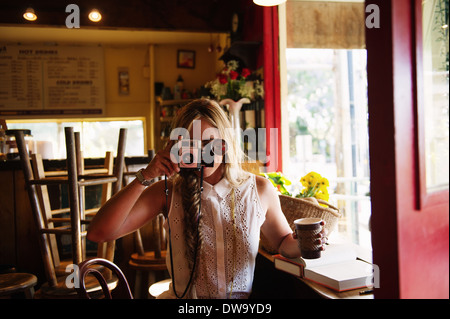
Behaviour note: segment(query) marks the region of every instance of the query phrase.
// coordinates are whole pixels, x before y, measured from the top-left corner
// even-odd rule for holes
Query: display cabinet
[[[160,97],[157,97],[155,107],[155,138],[155,152],[161,150],[169,139],[172,123],[177,113],[181,107],[193,100],[190,99],[164,100]]]

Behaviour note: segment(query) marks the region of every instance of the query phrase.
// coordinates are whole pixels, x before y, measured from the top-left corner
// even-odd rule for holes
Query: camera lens
[[[194,161],[194,155],[191,153],[184,153],[182,156],[182,162],[186,164],[192,164]]]

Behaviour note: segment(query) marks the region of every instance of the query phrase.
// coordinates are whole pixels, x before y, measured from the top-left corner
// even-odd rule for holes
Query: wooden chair
[[[84,198],[85,200],[85,186],[80,186],[79,190],[81,218],[92,217],[96,214],[100,207],[104,205],[110,198],[114,194],[118,192],[121,188],[125,165],[124,158],[125,146],[126,130],[122,129],[119,135],[119,139],[117,153],[118,154],[117,158],[119,159],[116,166],[114,166],[114,158],[112,152],[106,152],[104,164],[102,168],[94,169],[85,169],[83,152],[81,148],[80,136],[79,132],[74,132],[77,163],[77,171],[79,176],[90,174],[103,174],[116,176],[118,180],[114,183],[106,183],[102,185],[102,197],[100,202],[100,206],[86,210]],[[104,258],[113,262],[115,245],[115,241],[108,242],[103,242],[98,244],[97,257]],[[86,248],[85,238],[82,238],[83,243],[81,248]],[[83,251],[83,258],[85,258],[85,251]],[[82,223],[82,228],[86,227]],[[117,173],[113,170],[117,169]]]
[[[37,193],[39,197],[46,225],[50,228],[55,228],[54,224],[66,223],[70,222],[70,218],[58,217],[70,212],[70,208],[51,209],[51,205],[47,185],[39,185],[37,188]],[[67,171],[45,171],[41,154],[31,154],[31,160],[34,179],[43,179],[47,177],[67,176]],[[55,234],[48,234],[56,276],[61,276],[66,274],[66,267],[70,264],[72,264],[72,260],[60,261],[57,239]],[[109,175],[113,175],[113,156],[112,152],[106,152],[103,168],[97,169],[84,170],[84,164],[81,173],[82,175],[89,173],[101,173]],[[113,262],[114,254],[114,241],[112,242],[98,244],[98,250],[97,257],[105,258]],[[112,183],[102,185],[102,197],[100,203],[100,208],[111,197]],[[98,211],[99,207],[84,210],[86,216],[81,218],[81,225],[88,223],[87,216],[92,216]],[[81,186],[80,191],[80,203],[84,203],[84,190]],[[84,204],[82,204],[80,211],[83,211]],[[83,243],[81,248],[86,248],[85,243]],[[83,250],[84,259],[87,251]],[[75,132],[75,139],[77,139],[77,132]]]
[[[32,299],[34,295],[34,287],[37,283],[37,278],[35,275],[27,273],[20,273],[12,272],[10,273],[0,274],[0,299],[8,296],[12,297],[19,294],[24,294],[25,298]]]
[[[166,264],[166,240],[165,231],[163,227],[164,219],[163,215],[159,214],[149,225],[137,230],[133,233],[136,251],[132,253],[128,262],[128,267],[135,271],[134,290],[134,294],[136,298],[146,298],[148,295],[148,287],[157,280],[159,280],[164,277],[167,269]],[[146,231],[148,229],[155,241],[152,250],[148,250],[144,247],[143,234],[147,236]],[[149,163],[155,155],[154,150],[148,150]],[[124,176],[134,176],[137,172],[130,172],[124,173]],[[161,179],[161,177],[153,179],[153,183]]]
[[[92,299],[86,287],[86,277],[88,274],[92,274],[96,277],[100,284],[105,298],[108,299],[129,299],[133,299],[127,280],[122,271],[113,263],[105,259],[99,258],[94,258],[83,261],[79,266],[79,278],[80,286],[77,290],[78,296],[82,299]],[[104,277],[102,273],[95,268],[91,267],[94,265],[100,265],[105,267],[110,270],[115,274],[118,279],[118,283],[115,288],[111,288],[107,281]]]
[[[129,267],[136,272],[134,292],[136,298],[141,298],[146,299],[148,296],[148,290],[149,286],[159,280],[167,278],[166,253],[166,243],[164,230],[162,226],[164,221],[163,215],[159,214],[151,223],[152,233],[155,240],[155,250],[145,251],[140,230],[137,230],[134,234],[137,248],[137,252],[132,254],[128,263]]]
[[[84,201],[80,199],[80,189],[84,186],[114,183],[113,192],[120,190],[123,172],[126,129],[121,129],[120,133],[117,157],[113,175],[101,175],[97,174],[83,175],[78,173],[82,170],[77,169],[77,151],[73,128],[65,127],[67,158],[67,176],[44,178],[33,175],[28,154],[24,140],[23,133],[19,131],[15,133],[20,156],[20,160],[36,225],[39,233],[39,241],[47,282],[41,286],[40,290],[43,295],[53,298],[76,296],[74,288],[68,288],[64,278],[58,278],[55,271],[56,248],[51,242],[51,234],[57,235],[66,234],[71,235],[72,257],[71,263],[77,265],[84,259],[82,241],[87,232],[80,225],[88,222],[84,217],[84,208],[80,203]],[[63,218],[57,219],[46,213],[41,205],[42,200],[42,186],[53,184],[67,184],[69,196],[69,218]],[[55,227],[54,222],[69,222],[69,225]],[[99,289],[98,285],[94,284],[88,288],[94,290]],[[42,165],[36,162],[35,167]]]

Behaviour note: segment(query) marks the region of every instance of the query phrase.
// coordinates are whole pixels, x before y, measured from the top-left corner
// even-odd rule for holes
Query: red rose
[[[245,78],[249,76],[251,73],[251,71],[247,68],[243,68],[241,76]]]
[[[219,78],[220,85],[221,84],[226,84],[228,82],[227,79],[226,75],[222,74],[220,74],[218,78]]]
[[[230,79],[235,80],[236,80],[239,74],[235,71],[231,70],[233,71],[229,71],[231,72],[229,73]]]

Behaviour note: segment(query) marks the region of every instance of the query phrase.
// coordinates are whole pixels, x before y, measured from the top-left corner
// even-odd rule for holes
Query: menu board
[[[92,113],[99,114],[103,113],[105,102],[104,66],[103,49],[99,47],[42,46],[0,45],[0,113],[5,115],[12,114],[82,114]]]

